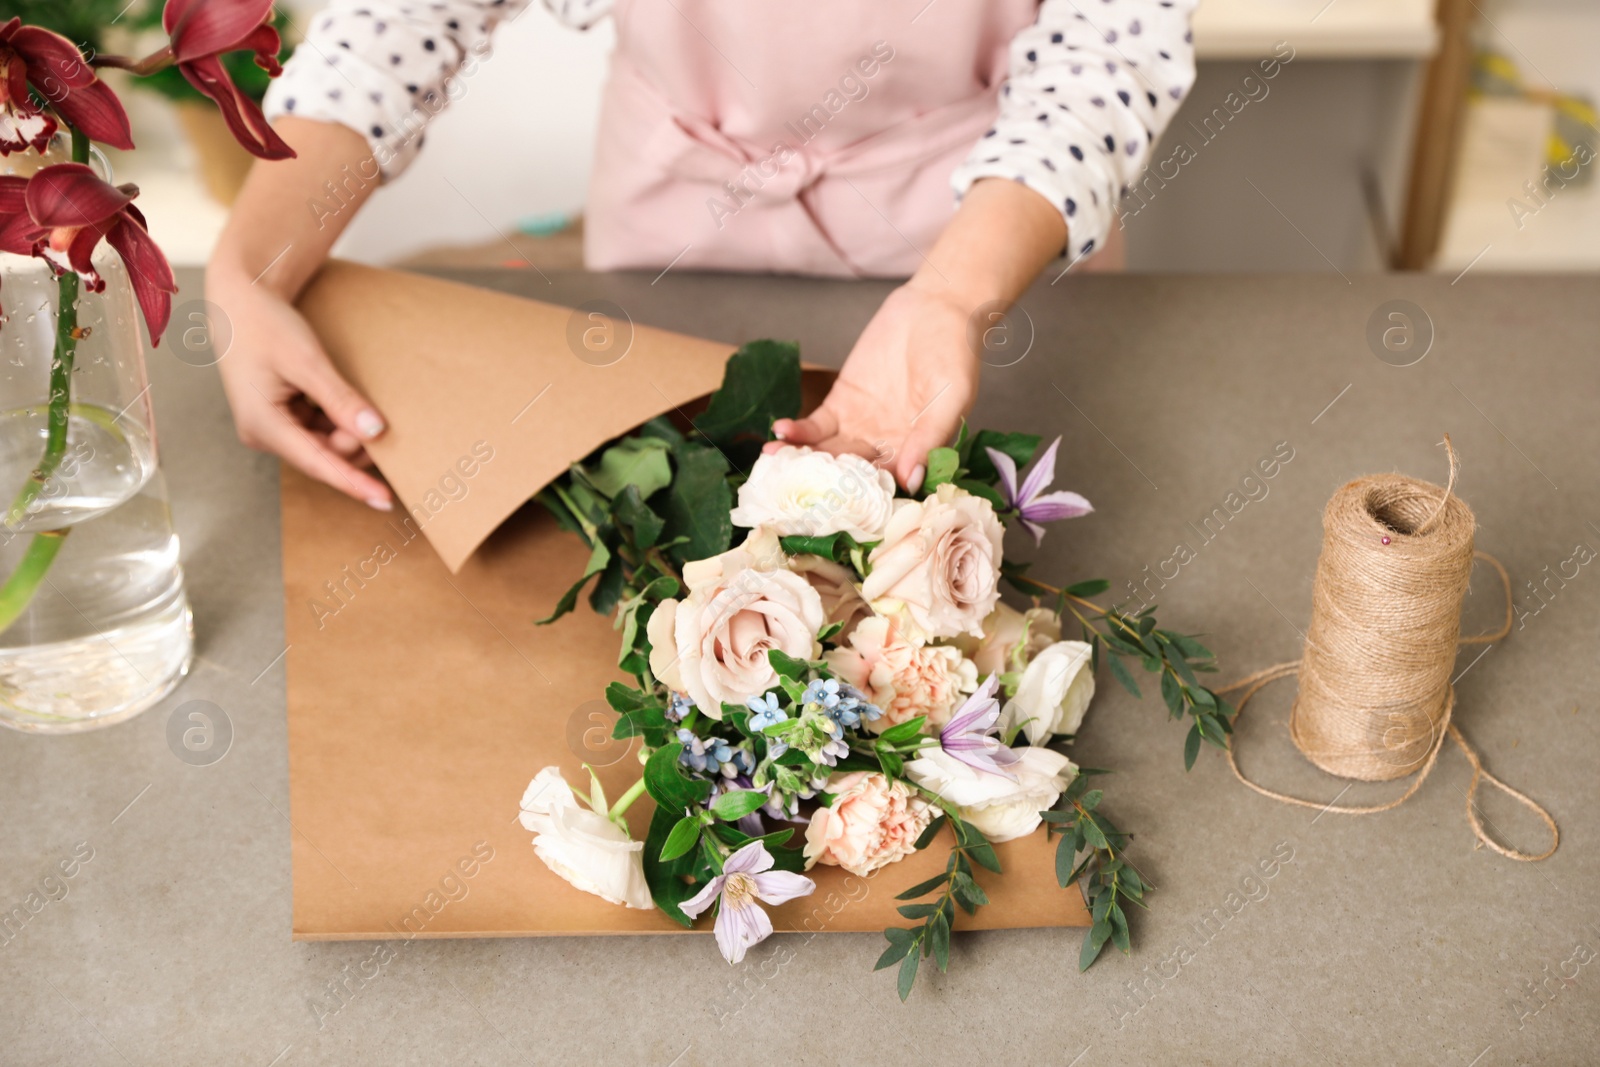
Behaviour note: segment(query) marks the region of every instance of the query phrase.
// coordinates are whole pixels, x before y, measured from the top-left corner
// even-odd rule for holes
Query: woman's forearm
[[[379,183],[379,171],[367,141],[353,130],[332,123],[285,117],[273,125],[297,152],[297,159],[254,165],[220,237],[208,270],[208,282],[224,285],[242,283],[263,286],[292,301],[325,261],[335,241]]]
[[[971,309],[996,301],[1008,306],[1024,292],[1047,263],[1060,256],[1069,236],[1064,218],[1043,196],[1018,183],[1003,179],[983,179],[969,189],[953,219],[910,282],[914,286],[949,296]]]

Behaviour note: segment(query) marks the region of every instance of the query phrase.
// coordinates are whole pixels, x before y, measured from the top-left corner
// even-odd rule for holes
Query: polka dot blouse
[[[980,178],[997,177],[1018,181],[1045,197],[1068,221],[1072,258],[1087,255],[1106,241],[1119,197],[1133,184],[1195,77],[1189,20],[1197,0],[1041,0],[1037,21],[1014,38],[998,119],[951,178],[957,197]],[[267,95],[268,118],[289,114],[346,125],[366,136],[386,179],[402,172],[425,142],[425,124],[460,93],[461,77],[487,56],[494,28],[524,11],[530,0],[333,0],[309,25],[305,39]],[[560,21],[584,30],[609,14],[612,0],[544,0]]]

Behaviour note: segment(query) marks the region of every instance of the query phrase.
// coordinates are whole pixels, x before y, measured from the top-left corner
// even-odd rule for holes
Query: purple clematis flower
[[[682,912],[695,919],[711,906],[714,900],[720,901],[714,929],[718,946],[730,964],[741,962],[748,949],[762,941],[773,932],[772,923],[756,900],[775,905],[812,893],[816,887],[811,879],[795,873],[770,870],[775,862],[761,841],[752,841],[731,854],[723,864],[723,873],[710,880],[699,893],[681,905]]]
[[[1039,544],[1045,531],[1040,524],[1081,516],[1094,510],[1089,502],[1079,494],[1068,491],[1042,492],[1054,481],[1056,453],[1061,440],[1059,436],[1033,464],[1031,469],[1019,487],[1016,466],[1011,457],[993,448],[985,448],[1001,479],[1001,494],[1008,506],[1016,511],[1021,523]]]
[[[1001,711],[1001,705],[995,695],[999,680],[998,673],[993,673],[957,710],[939,734],[939,746],[949,755],[975,769],[1013,779],[1017,777],[1005,767],[1019,760],[1017,754],[992,734]]]

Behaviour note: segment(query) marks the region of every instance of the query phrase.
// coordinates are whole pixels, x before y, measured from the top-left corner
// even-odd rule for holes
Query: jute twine
[[[1238,714],[1261,688],[1277,679],[1298,673],[1300,688],[1291,712],[1290,735],[1297,748],[1316,766],[1336,776],[1365,781],[1386,781],[1416,774],[1406,791],[1388,803],[1360,807],[1333,805],[1280,793],[1249,780],[1240,769],[1232,743],[1228,749],[1229,764],[1240,781],[1260,794],[1285,802],[1339,814],[1371,814],[1393,810],[1416,793],[1432,770],[1448,733],[1473,767],[1466,812],[1476,837],[1486,846],[1511,859],[1537,862],[1556,852],[1560,830],[1546,809],[1489,773],[1451,718],[1456,699],[1451,677],[1458,645],[1491,643],[1509,634],[1512,622],[1510,579],[1504,567],[1489,554],[1473,550],[1474,516],[1454,491],[1459,462],[1446,434],[1451,475],[1445,488],[1399,474],[1372,475],[1350,482],[1335,493],[1324,512],[1324,541],[1314,581],[1312,617],[1302,659],[1261,670],[1217,692],[1239,692]],[[1535,856],[1501,845],[1484,830],[1474,802],[1480,781],[1486,781],[1538,814],[1551,832],[1551,848]],[[1503,624],[1495,632],[1461,638],[1460,615],[1475,558],[1485,560],[1499,575],[1507,599]]]

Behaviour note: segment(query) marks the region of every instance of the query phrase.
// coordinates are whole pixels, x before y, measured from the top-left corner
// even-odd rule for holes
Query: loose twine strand
[[[1459,460],[1446,434],[1450,474],[1445,488],[1398,474],[1375,475],[1353,481],[1337,491],[1324,512],[1324,542],[1314,582],[1312,618],[1302,659],[1266,668],[1217,691],[1220,696],[1241,690],[1235,722],[1256,692],[1276,680],[1297,673],[1301,685],[1291,712],[1290,731],[1294,744],[1313,764],[1337,776],[1368,781],[1391,780],[1416,773],[1406,792],[1390,802],[1368,806],[1337,806],[1290,795],[1256,784],[1241,771],[1231,739],[1226,756],[1235,775],[1248,788],[1278,801],[1339,814],[1362,815],[1390,811],[1414,796],[1435,766],[1446,734],[1455,741],[1474,771],[1466,796],[1467,815],[1477,840],[1505,857],[1530,863],[1550,857],[1559,845],[1559,827],[1545,808],[1491,774],[1452,720],[1456,694],[1450,678],[1458,645],[1491,643],[1508,635],[1512,622],[1511,585],[1507,570],[1492,555],[1473,549],[1473,512],[1454,493]],[[1551,847],[1537,856],[1502,845],[1487,833],[1476,809],[1476,792],[1483,779],[1531,810],[1549,827]],[[1507,599],[1503,623],[1495,632],[1461,637],[1460,613],[1475,558],[1487,561],[1499,575]]]

